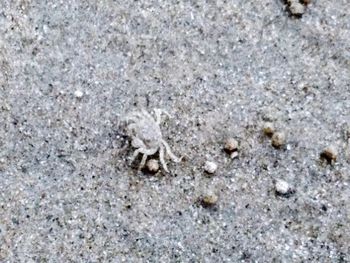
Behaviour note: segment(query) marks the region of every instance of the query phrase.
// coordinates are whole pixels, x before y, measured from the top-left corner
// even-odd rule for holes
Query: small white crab
[[[162,165],[165,171],[169,172],[166,164],[164,158],[164,146],[166,151],[169,156],[174,162],[180,162],[182,159],[177,157],[171,152],[170,147],[166,141],[162,138],[162,134],[160,128],[161,118],[161,114],[164,113],[169,117],[171,116],[165,111],[160,109],[154,109],[155,119],[145,110],[138,111],[130,113],[126,118],[128,124],[127,128],[130,134],[132,140],[131,143],[133,147],[137,148],[133,154],[131,161],[132,163],[140,152],[143,156],[139,168],[140,169],[144,167],[148,156],[152,155],[159,151],[159,158]]]

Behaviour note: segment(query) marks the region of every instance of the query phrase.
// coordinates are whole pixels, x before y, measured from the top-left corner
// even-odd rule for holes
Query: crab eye
[[[146,143],[150,143],[152,141],[149,139],[145,139],[144,143],[145,142]]]

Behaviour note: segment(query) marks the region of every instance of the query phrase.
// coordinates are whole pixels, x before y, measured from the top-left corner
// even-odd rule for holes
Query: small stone
[[[328,163],[332,163],[336,161],[337,157],[337,152],[334,146],[330,146],[326,148],[321,152],[320,157],[322,158],[320,159],[325,159]]]
[[[288,197],[292,194],[296,193],[295,192],[295,190],[290,186],[288,182],[284,181],[285,180],[277,179],[275,183],[275,188],[276,194],[281,196]]]
[[[289,10],[291,14],[295,16],[300,17],[305,13],[305,5],[304,5],[298,1],[300,0],[296,0],[292,1],[289,1]]]
[[[263,131],[265,135],[270,137],[274,134],[275,130],[273,123],[269,122],[266,122],[263,127]]]
[[[159,169],[159,162],[155,159],[151,159],[147,161],[146,166],[148,171],[152,173],[156,173]]]
[[[204,207],[210,207],[214,206],[217,202],[218,200],[218,196],[216,194],[212,193],[207,193],[209,194],[204,195],[202,198],[201,202]]]
[[[211,174],[215,173],[215,172],[217,169],[217,164],[213,162],[209,161],[206,161],[204,166],[204,170],[208,173]]]
[[[229,138],[225,141],[224,150],[228,153],[230,153],[234,152],[238,150],[238,141],[233,138]]]
[[[275,184],[275,188],[277,193],[282,194],[287,194],[290,188],[288,183],[285,181],[281,180],[277,180]]]
[[[233,151],[230,155],[230,158],[233,159],[237,158],[238,157],[238,153],[236,150],[234,153]]]
[[[74,96],[79,99],[83,97],[84,94],[83,93],[81,90],[77,90],[74,92]]]
[[[275,132],[272,137],[271,139],[271,143],[273,147],[277,148],[281,148],[285,143],[285,134],[282,132]]]

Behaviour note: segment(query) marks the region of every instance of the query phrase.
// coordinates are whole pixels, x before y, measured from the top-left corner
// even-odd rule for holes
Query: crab
[[[133,154],[131,158],[131,164],[141,152],[143,155],[139,167],[139,171],[146,165],[147,157],[156,154],[159,150],[159,158],[163,168],[167,172],[169,172],[164,157],[165,152],[171,159],[173,161],[177,163],[181,161],[182,158],[179,158],[173,154],[167,142],[163,139],[162,134],[160,129],[161,119],[161,114],[163,113],[170,117],[170,115],[165,111],[161,109],[154,109],[155,117],[154,119],[150,113],[143,109],[143,110],[130,113],[126,118],[127,124],[127,129],[131,138],[131,145],[136,149]]]

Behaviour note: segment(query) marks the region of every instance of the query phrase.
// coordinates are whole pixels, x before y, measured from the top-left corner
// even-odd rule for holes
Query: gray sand
[[[313,0],[300,20],[290,16],[281,0],[255,1],[150,1],[75,0],[69,1],[1,0],[0,8],[0,262],[350,262],[350,146],[347,139],[350,131],[350,1]],[[143,108],[151,112],[153,108],[165,108],[173,117],[163,118],[162,133],[176,155],[184,156],[184,160],[177,164],[167,160],[170,173],[160,172],[155,175],[137,171],[139,159],[130,165],[130,159],[134,151],[126,134],[123,119],[127,113]],[[280,149],[273,148],[268,138],[261,133],[264,121],[272,121],[278,130],[286,133],[286,145]],[[334,145],[339,153],[336,163],[329,166],[319,160],[320,151],[329,145]],[[226,137],[236,138],[240,142],[239,157],[233,160],[222,150]],[[276,180],[285,180],[294,191],[286,196],[275,195],[274,185]],[[199,198],[209,192],[217,194],[219,200],[213,207],[202,207]],[[218,171],[210,177],[203,172],[203,164],[207,159],[218,164]]]

